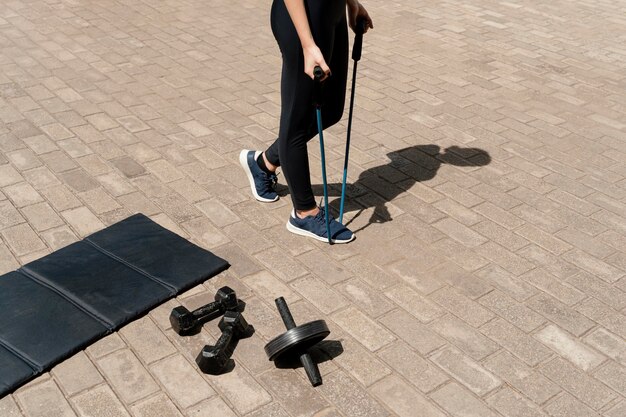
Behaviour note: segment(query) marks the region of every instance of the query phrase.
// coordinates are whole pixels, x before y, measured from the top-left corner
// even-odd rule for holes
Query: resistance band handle
[[[321,81],[325,74],[323,70],[320,66],[315,66],[314,71],[313,69],[314,78],[316,82],[321,82]]]
[[[277,307],[280,315],[288,331],[289,330],[296,327],[296,325],[288,306],[284,298],[280,297],[274,300]]]
[[[359,61],[361,57],[362,51],[362,47],[363,35],[367,24],[366,20],[361,18],[357,20],[355,28],[355,35],[353,48],[352,53],[352,59],[355,61]]]
[[[320,66],[315,66],[313,73],[314,75],[315,84],[313,90],[312,103],[314,107],[319,108],[322,106],[323,97],[322,90],[322,80],[325,74],[323,70]]]

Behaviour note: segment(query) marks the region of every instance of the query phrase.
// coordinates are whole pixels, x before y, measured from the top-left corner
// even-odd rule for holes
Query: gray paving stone
[[[409,417],[415,415],[416,410],[419,410],[420,415],[427,417],[442,417],[446,415],[431,403],[421,394],[413,388],[405,384],[401,379],[396,376],[392,376],[379,382],[369,389],[380,401],[388,406],[396,415]]]
[[[624,344],[622,339],[603,328],[599,328],[584,337],[584,342],[618,362],[622,364],[626,364],[626,344]]]
[[[175,406],[168,398],[165,394],[161,393],[157,395],[138,403],[131,408],[133,414],[139,417],[157,416],[170,417],[182,417],[182,415]]]
[[[0,399],[0,411],[3,416],[10,417],[20,417],[23,415],[20,411],[18,406],[11,396],[8,395]]]
[[[144,363],[149,364],[172,354],[177,351],[161,331],[149,317],[144,317],[123,327],[119,332],[125,341],[127,345],[131,347],[133,351]]]
[[[182,408],[186,408],[212,396],[216,393],[198,372],[195,363],[193,366],[184,358],[180,355],[174,355],[152,364],[150,368],[151,372],[164,387],[170,398],[176,402]]]
[[[80,416],[91,417],[96,417],[104,415],[114,417],[124,417],[130,415],[123,405],[107,385],[102,385],[70,399]]]
[[[440,335],[449,341],[472,358],[476,360],[480,360],[493,353],[498,350],[498,345],[494,342],[472,327],[466,324],[462,321],[450,315],[447,315],[434,321],[430,327]]]
[[[286,411],[293,416],[308,416],[315,415],[322,410],[329,406],[328,402],[311,386],[309,381],[302,379],[297,373],[275,368],[266,372],[259,377],[270,389],[274,395],[273,395]]]
[[[444,307],[450,312],[454,314],[474,327],[479,327],[495,317],[491,312],[485,309],[477,303],[465,297],[449,287],[446,287],[430,295],[431,299]]]
[[[421,321],[427,323],[445,314],[444,310],[436,304],[421,296],[409,287],[404,285],[399,285],[385,292],[385,295]]]
[[[125,403],[130,404],[148,396],[158,391],[159,387],[154,380],[133,353],[129,349],[124,349],[113,353],[97,360],[98,367],[117,394]]]
[[[21,256],[38,251],[44,250],[46,247],[44,243],[38,237],[28,224],[21,224],[2,230],[0,233],[9,246],[17,256]]]
[[[66,395],[71,396],[79,392],[92,387],[102,382],[103,378],[87,356],[82,351],[53,368],[52,373]]]
[[[270,402],[272,398],[265,388],[261,385],[247,372],[240,367],[236,366],[232,372],[221,375],[215,377],[211,376],[206,377],[212,386],[216,387],[219,393],[229,400],[235,410],[241,414],[246,414]]]
[[[552,401],[547,406],[546,404],[545,409],[548,414],[553,417],[598,417],[599,415],[576,398],[569,394],[565,393]]]
[[[382,417],[390,415],[372,396],[361,388],[344,373],[339,371],[326,376],[319,390],[324,397],[344,414],[356,417],[374,416],[378,416]]]
[[[540,417],[546,415],[537,406],[530,401],[514,391],[510,387],[505,387],[486,400],[490,405],[503,415],[514,417]]]
[[[499,417],[496,413],[490,410],[486,404],[474,397],[471,393],[455,383],[450,383],[429,395],[434,401],[448,413],[455,417]]]
[[[566,330],[579,337],[594,326],[593,322],[569,307],[561,303],[557,300],[547,295],[541,294],[526,303],[526,305],[535,311],[541,314]]]
[[[187,409],[185,415],[192,417],[235,417],[236,415],[226,403],[220,397],[216,397],[197,404]],[[278,417],[277,415],[273,415],[268,412],[266,415],[271,416]]]
[[[541,371],[544,375],[560,385],[570,393],[595,410],[598,410],[618,396],[611,390],[595,379],[577,370],[574,366],[559,358],[557,358],[541,366]]]
[[[430,360],[435,363],[453,377],[456,381],[460,382],[477,395],[483,396],[501,385],[502,381],[457,349],[452,347],[447,347],[430,356]]]
[[[26,387],[16,393],[15,395],[27,416],[38,416],[65,417],[76,416],[69,404],[53,380],[49,379],[41,383]]]
[[[553,324],[547,326],[535,334],[536,338],[562,356],[569,360],[584,371],[588,371],[602,363],[606,358],[578,341],[572,336],[568,334]]]
[[[335,313],[330,317],[345,331],[350,334],[358,341],[371,351],[375,351],[388,344],[394,341],[395,337],[374,321],[368,317],[355,307],[350,307]]]

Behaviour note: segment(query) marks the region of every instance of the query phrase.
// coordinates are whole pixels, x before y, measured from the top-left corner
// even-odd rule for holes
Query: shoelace
[[[268,190],[272,190],[276,187],[278,180],[277,175],[275,174],[267,174],[262,177],[262,185]]]

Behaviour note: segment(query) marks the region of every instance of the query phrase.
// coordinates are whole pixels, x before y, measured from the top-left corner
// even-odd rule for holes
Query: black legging
[[[283,61],[281,83],[281,115],[278,139],[264,152],[270,163],[281,167],[290,191],[293,204],[296,210],[308,210],[314,208],[316,204],[311,185],[307,148],[307,142],[317,135],[317,121],[312,101],[314,82],[304,71],[304,60],[301,44],[295,28],[283,0],[273,0],[271,14],[271,27],[280,49]],[[342,117],[345,101],[348,61],[348,38],[345,0],[304,0],[309,22],[314,39],[330,68],[332,75],[324,82],[323,95],[322,119],[325,128],[337,123]]]

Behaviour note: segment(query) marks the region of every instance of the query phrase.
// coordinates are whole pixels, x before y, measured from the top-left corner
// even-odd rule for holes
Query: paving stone
[[[283,296],[289,305],[301,299],[300,295],[291,290],[287,285],[282,282],[272,274],[266,271],[262,271],[253,275],[250,275],[243,280],[251,289],[269,305],[274,305],[274,300],[279,297]]]
[[[450,315],[447,315],[434,321],[430,327],[440,335],[452,343],[458,348],[467,354],[472,358],[476,360],[480,360],[493,353],[498,349],[498,345],[475,329],[455,317]]]
[[[548,414],[553,417],[599,417],[599,415],[576,398],[569,394],[565,393],[548,404],[544,408]]]
[[[328,314],[345,307],[348,305],[348,301],[339,293],[330,287],[326,286],[320,279],[312,276],[307,276],[292,282],[290,285],[310,302],[316,306],[323,314]]]
[[[23,208],[22,212],[26,217],[29,223],[39,232],[50,229],[50,228],[62,226],[64,224],[62,220],[46,202],[32,205]]]
[[[430,295],[431,299],[444,307],[451,313],[456,315],[474,327],[479,327],[495,317],[492,313],[482,307],[477,303],[465,297],[449,287],[445,287]]]
[[[125,342],[123,341],[117,333],[113,333],[113,334],[106,336],[88,347],[86,350],[90,357],[97,359],[107,355],[117,350],[125,348],[126,346]]]
[[[30,149],[22,149],[7,154],[6,156],[13,164],[16,167],[21,171],[30,170],[28,169],[39,167],[42,163]]]
[[[328,284],[333,285],[345,281],[353,276],[351,272],[347,270],[339,263],[335,261],[327,255],[317,250],[313,250],[305,253],[297,257],[297,260],[301,262],[314,275],[320,278]],[[295,277],[286,279],[289,281]]]
[[[520,329],[526,332],[530,332],[539,326],[545,323],[546,319],[539,314],[528,308],[523,304],[517,302],[513,299],[500,291],[495,290],[478,299],[478,302]]]
[[[395,340],[394,336],[353,306],[332,314],[332,319],[348,333],[350,334],[358,341],[371,351],[375,351]]]
[[[607,282],[614,282],[621,278],[625,273],[621,270],[608,264],[605,262],[582,251],[574,249],[562,255],[563,259],[596,276]]]
[[[165,388],[170,397],[182,408],[186,408],[214,395],[214,391],[200,375],[196,369],[196,365],[192,366],[187,360],[180,355],[174,355],[166,358],[152,365],[150,369],[152,373]]]
[[[81,205],[80,201],[76,198],[66,186],[62,185],[58,185],[47,188],[41,190],[41,192],[55,209],[58,211],[62,211],[75,208]]]
[[[626,344],[624,344],[622,339],[603,328],[598,328],[583,338],[584,342],[623,365],[626,365]]]
[[[69,397],[79,392],[92,387],[102,382],[103,378],[87,356],[82,352],[79,353],[64,361],[60,364],[53,368],[52,372],[60,386]]]
[[[409,287],[403,285],[399,285],[385,292],[385,295],[402,307],[421,321],[427,323],[445,314],[443,309],[420,295]]]
[[[551,352],[544,346],[520,330],[499,318],[481,327],[481,331],[489,337],[497,342],[529,365],[534,366],[551,356]]]
[[[57,250],[66,246],[79,240],[77,236],[66,226],[56,228],[47,230],[41,233],[41,236],[43,239],[52,250]]]
[[[467,247],[476,247],[488,241],[485,237],[475,232],[469,228],[451,218],[446,218],[432,225],[445,234]]]
[[[537,268],[519,277],[525,282],[529,282],[546,293],[551,295],[560,301],[567,305],[573,305],[585,298],[584,294],[576,289],[563,284],[555,277],[550,274],[542,268]]]
[[[535,337],[543,343],[573,363],[584,371],[588,371],[602,363],[606,358],[578,341],[573,337],[554,325],[549,325],[535,334]]]
[[[322,385],[318,388],[322,395],[345,415],[357,417],[374,416],[385,417],[391,414],[386,410],[365,391],[361,389],[358,385],[342,372],[338,371],[326,376]]]
[[[586,294],[591,295],[615,309],[620,310],[626,306],[626,293],[605,282],[593,275],[584,272],[574,275],[567,279],[567,283],[571,285]]]
[[[594,372],[594,376],[597,380],[601,381],[623,396],[626,391],[626,368],[612,361],[609,361]]]
[[[388,312],[394,308],[394,304],[389,301],[379,292],[375,290],[365,283],[358,279],[354,279],[340,284],[337,287],[340,291],[350,299],[352,303],[359,305],[360,309],[371,317],[378,317]]]
[[[456,383],[450,383],[429,395],[434,401],[450,415],[457,417],[498,417],[496,413],[490,410],[487,405],[473,396],[466,390]]]
[[[492,265],[477,272],[476,275],[489,284],[514,298],[518,301],[523,301],[536,294],[537,290],[532,286],[517,278],[513,275],[498,266]]]
[[[26,183],[20,183],[18,184],[12,185],[4,188],[4,192],[10,200],[11,199],[14,205],[19,208],[29,205],[44,201],[40,195],[30,184]]]
[[[560,358],[556,358],[548,363],[541,366],[541,372],[547,377],[561,386],[570,393],[595,410],[598,410],[616,398],[616,394],[600,382],[584,373],[579,371],[572,365]]]
[[[261,381],[272,390],[273,395],[290,415],[297,416],[311,416],[316,414],[329,406],[328,402],[313,388],[308,380],[303,380],[297,373],[275,368],[266,372],[260,376]]]
[[[447,347],[432,355],[430,359],[449,374],[457,381],[460,382],[477,395],[483,396],[501,385],[502,381],[471,359],[455,348]]]
[[[380,401],[388,406],[397,416],[414,416],[417,409],[421,416],[430,417],[442,417],[446,415],[430,402],[426,398],[413,388],[405,384],[401,379],[396,376],[392,376],[375,384],[370,390]]]
[[[165,394],[159,394],[154,396],[131,407],[133,415],[140,417],[156,416],[156,415],[164,417],[182,417],[182,415],[175,406],[168,398]]]
[[[240,221],[240,218],[226,206],[217,199],[212,199],[196,204],[196,206],[201,211],[218,227],[222,228],[230,224]]]
[[[367,258],[361,255],[357,255],[342,261],[342,264],[355,276],[363,280],[375,289],[381,290],[393,286],[400,280],[385,270],[368,261]]]
[[[88,173],[81,169],[77,169],[79,170],[75,170],[61,174],[60,177],[61,180],[75,191],[78,192],[83,192],[97,188],[99,186],[98,182],[93,179]]]
[[[84,207],[78,208],[62,212],[61,214],[64,218],[74,229],[81,237],[89,235],[104,228],[105,226],[88,208]]]
[[[580,336],[593,327],[594,323],[586,318],[582,315],[548,295],[541,294],[529,301],[526,305],[535,311],[541,314],[563,328],[576,336]]]
[[[575,307],[577,311],[592,319],[598,323],[602,324],[608,330],[626,339],[626,323],[624,320],[624,315],[615,311],[601,302],[593,298],[588,298]]]
[[[490,405],[503,415],[514,417],[540,417],[545,415],[536,405],[511,389],[511,388],[506,387],[487,399],[487,401]]]
[[[9,246],[17,256],[21,256],[38,251],[44,250],[46,246],[33,231],[28,224],[22,224],[2,230],[0,233]]]
[[[17,225],[25,221],[18,210],[16,209],[10,201],[0,201],[0,228],[4,229],[8,227]]]
[[[97,365],[106,378],[123,402],[128,404],[133,403],[158,391],[159,387],[143,366],[130,350],[124,349],[110,354],[97,360]]]
[[[112,160],[111,163],[127,178],[134,178],[145,174],[146,172],[145,168],[133,159],[129,157],[122,157]]]
[[[163,358],[176,352],[176,350],[161,331],[150,318],[144,317],[123,327],[119,332],[126,342],[132,349],[135,354],[145,363],[149,364],[155,361]]]
[[[603,415],[607,417],[616,417],[623,416],[626,412],[626,401],[621,401],[621,402],[611,409],[605,413]]]
[[[185,414],[191,417],[236,417],[236,415],[226,403],[220,397],[216,397],[197,404],[187,409]],[[278,415],[274,415],[269,413],[263,415],[279,417]]]
[[[208,376],[206,377],[213,386],[216,387],[220,394],[229,400],[235,410],[241,414],[246,414],[270,402],[272,399],[271,395],[248,373],[240,367],[236,366],[232,372],[216,376]]]
[[[72,404],[81,416],[90,417],[108,416],[115,417],[131,416],[130,415],[119,400],[108,386],[103,385],[76,396],[71,399]]]
[[[15,402],[11,396],[8,395],[0,399],[0,412],[3,416],[8,417],[20,417],[24,415],[20,411],[18,406]]]
[[[424,359],[418,354],[414,352],[407,346],[403,344],[396,343],[390,347],[379,352],[378,355],[397,372],[413,384],[422,392],[429,392],[441,385],[448,380],[447,376],[435,366],[428,361]]]
[[[76,415],[53,380],[47,380],[42,383],[26,387],[20,390],[15,394],[26,415],[33,416],[67,417]]]

